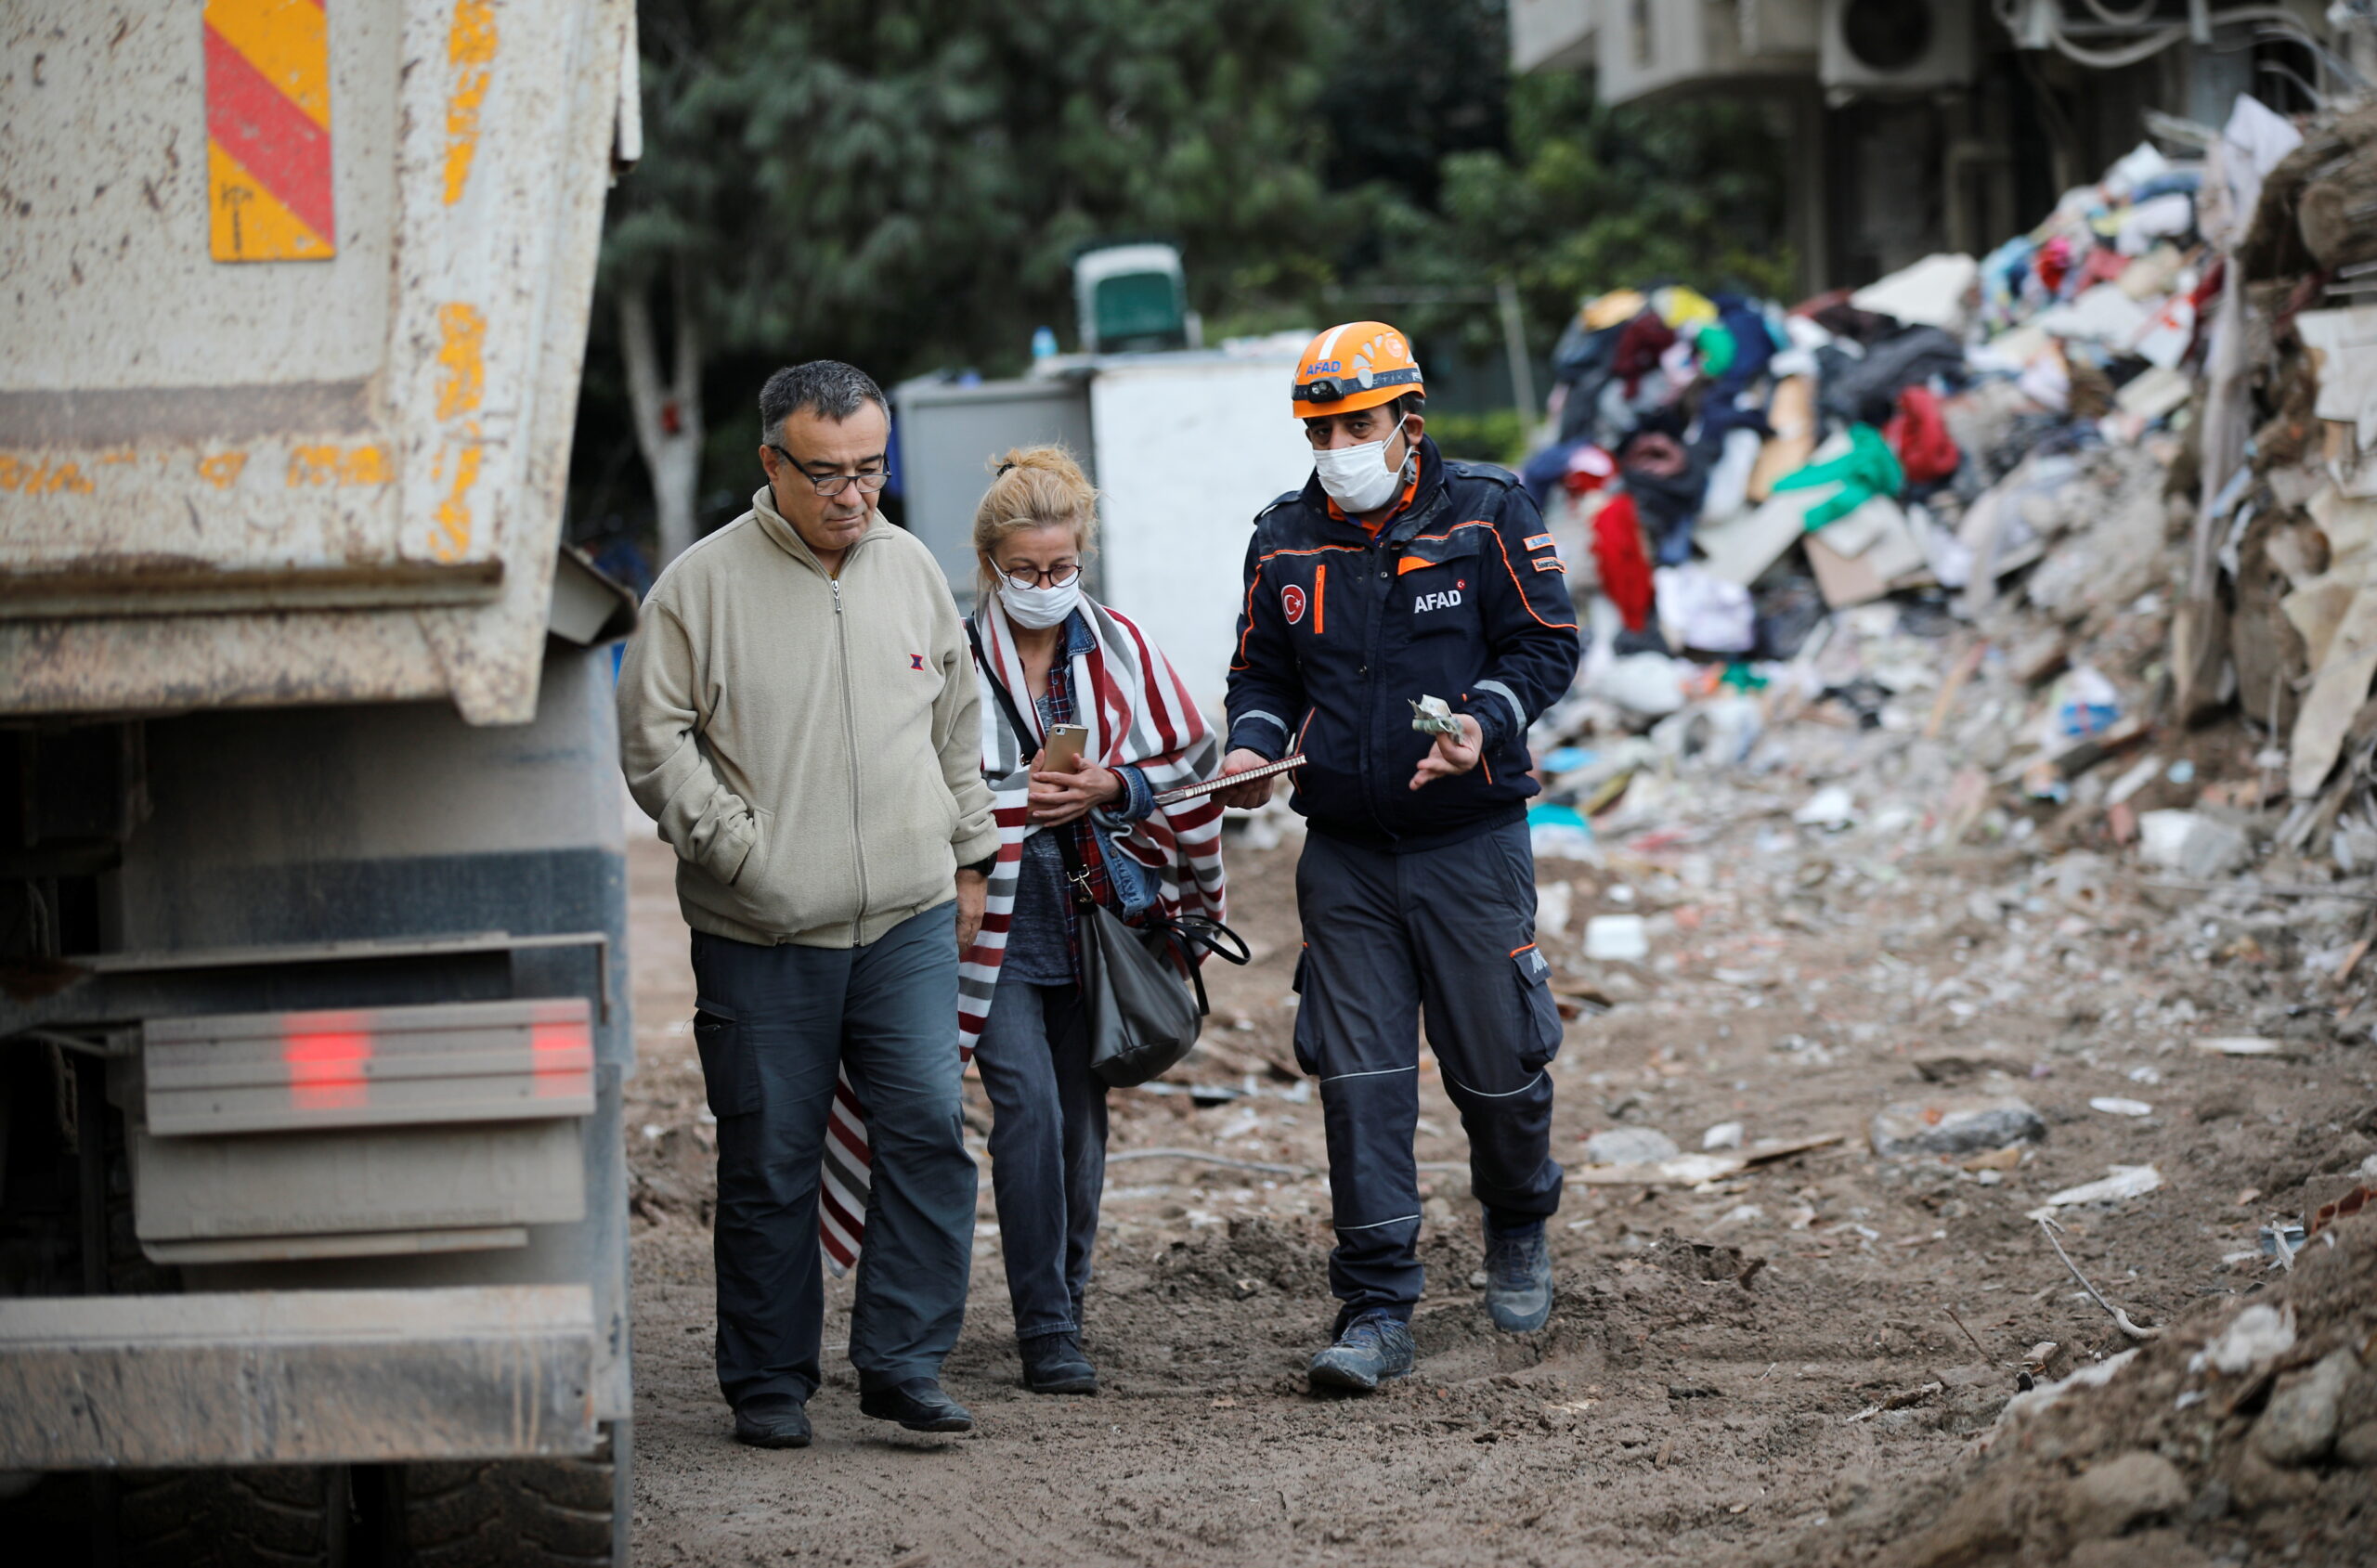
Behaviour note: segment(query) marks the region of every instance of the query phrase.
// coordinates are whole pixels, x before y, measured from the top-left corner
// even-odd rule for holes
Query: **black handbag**
[[[1252,956],[1243,940],[1225,926],[1205,916],[1170,917],[1151,909],[1136,928],[1087,893],[1085,871],[1071,832],[1061,832],[1058,840],[1075,903],[1083,984],[1092,1069],[1109,1087],[1128,1087],[1150,1082],[1179,1063],[1195,1046],[1210,1007],[1198,965],[1207,952],[1242,966]],[[1014,700],[985,657],[971,620],[967,627],[977,658],[1021,748],[1033,745]]]
[[[1210,1007],[1199,965],[1207,952],[1240,966],[1252,958],[1242,940],[1226,927],[1204,916],[1169,917],[1151,910],[1137,928],[1087,895],[1070,834],[1059,840],[1074,891],[1093,1072],[1111,1087],[1128,1087],[1150,1082],[1178,1064],[1195,1046]]]

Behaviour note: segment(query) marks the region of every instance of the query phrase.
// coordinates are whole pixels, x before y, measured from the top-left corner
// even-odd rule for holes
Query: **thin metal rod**
[[[1108,1164],[1136,1160],[1172,1159],[1197,1161],[1227,1168],[1297,1177],[1305,1177],[1318,1173],[1308,1167],[1250,1160],[1184,1148],[1153,1148],[1110,1153],[1107,1157]]]
[[[2055,1234],[2056,1227],[2050,1220],[2041,1217],[2037,1222],[2057,1254],[2084,1290],[2113,1318],[2118,1328],[2130,1338],[2142,1341],[2159,1338],[2163,1331],[2160,1328],[2140,1327],[2130,1320],[2126,1314],[2108,1302],[2085,1277],[2061,1247]]]

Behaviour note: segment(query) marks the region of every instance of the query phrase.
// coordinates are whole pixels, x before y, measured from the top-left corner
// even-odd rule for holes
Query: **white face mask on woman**
[[[1002,581],[996,590],[1007,616],[1016,626],[1028,629],[1044,629],[1060,625],[1079,604],[1082,592],[1082,577],[1078,574],[1061,585],[1020,588],[1010,581]]]
[[[1386,467],[1385,451],[1391,441],[1402,432],[1399,421],[1395,430],[1382,439],[1346,447],[1324,449],[1315,453],[1315,466],[1322,487],[1344,510],[1356,514],[1370,512],[1383,507],[1408,479],[1413,454],[1408,443],[1404,463],[1395,468]]]

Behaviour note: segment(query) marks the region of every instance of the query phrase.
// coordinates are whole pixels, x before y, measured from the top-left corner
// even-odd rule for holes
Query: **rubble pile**
[[[2137,1347],[2015,1396],[1968,1447],[1977,1463],[1960,1479],[1927,1487],[1840,1488],[1833,1527],[1768,1552],[1768,1560],[1803,1565],[1856,1562],[1895,1568],[2046,1561],[2093,1568],[2176,1568],[2221,1561],[2366,1562],[2369,1475],[2377,1465],[2377,1218],[2337,1220],[2314,1236],[2287,1276],[2250,1302],[2206,1307]]]
[[[1526,466],[1596,634],[1576,687],[1537,730],[1546,793],[1533,813],[1539,851],[1590,860],[1683,806],[1795,787],[1798,824],[1891,838],[1893,854],[2000,849],[2201,895],[2215,926],[2280,899],[2311,972],[2349,978],[2377,889],[2377,109],[2332,114],[2302,126],[2241,96],[2220,129],[2158,118],[2156,136],[1986,257],[1934,256],[1868,287],[1781,306],[1672,285],[1587,302],[1559,346],[1552,442]]]
[[[2233,1090],[2204,1089],[2171,1129],[2175,1086],[2219,1081],[2209,1062],[2306,1056],[2377,1039],[2364,961],[2377,932],[2377,109],[2289,121],[2243,97],[2219,129],[2158,120],[2156,136],[1986,257],[1936,256],[1870,287],[1783,307],[1669,286],[1590,301],[1563,343],[1556,439],[1528,468],[1597,635],[1575,688],[1535,734],[1545,791],[1530,816],[1545,875],[1565,860],[1654,896],[1621,912],[1578,907],[1582,963],[1562,957],[1563,995],[1621,1018],[1645,985],[1769,986],[1747,900],[1783,927],[1838,938],[1894,909],[1873,984],[1915,988],[1898,1049],[1916,1080],[1861,1110],[1877,1179],[1932,1193],[1945,1213],[2002,1203],[2000,1224],[2074,1275],[2070,1302],[2098,1317],[2079,1373],[2047,1381],[2067,1323],[2021,1363],[2022,1393],[1937,1481],[1842,1488],[1809,1532],[1766,1555],[1804,1563],[2214,1562],[2290,1549],[2310,1562],[2363,1561],[2377,1373],[2372,1293],[2377,1123],[2346,1089],[2252,1186],[2213,1178]],[[2142,1212],[2182,1202],[2242,1245],[2194,1276],[2166,1267],[2151,1315],[2102,1296],[2065,1251],[2135,1248]],[[1992,1385],[2013,1364],[1993,1347],[1988,1367],[1938,1366],[1842,1419],[1970,1430],[1952,1390]],[[1860,1043],[1804,1026],[1770,1047],[1812,1076]],[[1570,1180],[1645,1170],[1588,1145]],[[2074,1026],[2045,1043],[2021,1034],[2025,1007]],[[1939,939],[1955,943],[1946,978],[1922,961]],[[2098,1161],[2072,1158],[2084,1125]]]

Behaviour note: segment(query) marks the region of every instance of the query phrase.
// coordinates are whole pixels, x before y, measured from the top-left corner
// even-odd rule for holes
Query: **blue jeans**
[[[1002,976],[974,1057],[995,1112],[989,1145],[1004,1260],[1019,1341],[1079,1330],[1096,1238],[1104,1175],[1108,1118],[1105,1085],[1091,1070],[1083,995],[1077,985],[1043,985]]]
[[[698,992],[695,1030],[710,1108],[717,1115],[719,1198],[714,1235],[718,1302],[717,1361],[721,1393],[736,1406],[755,1397],[786,1395],[805,1402],[819,1385],[823,1298],[817,1188],[838,1072],[846,1065],[868,1124],[872,1180],[851,1328],[850,1357],[865,1390],[935,1375],[958,1333],[969,1281],[977,1173],[963,1138],[954,901],[912,916],[873,944],[849,949],[756,945],[696,932],[691,945]]]

